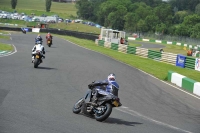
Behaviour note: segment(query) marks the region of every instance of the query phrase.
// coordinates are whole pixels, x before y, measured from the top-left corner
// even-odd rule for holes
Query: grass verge
[[[200,82],[200,72],[190,69],[182,68],[178,67],[168,64],[161,62],[155,61],[151,59],[145,58],[140,57],[136,55],[127,54],[119,52],[96,45],[93,41],[82,39],[78,39],[74,37],[69,36],[65,36],[55,35],[67,40],[68,40],[81,46],[95,51],[98,52],[99,52],[117,60],[144,71],[162,80],[167,80],[168,71],[170,70],[176,72],[194,80]]]
[[[0,43],[0,51],[13,51],[14,50],[12,45]]]
[[[188,49],[189,51],[188,47],[186,51],[185,49],[184,51],[184,46],[174,45],[169,44],[155,43],[151,42],[137,41],[133,41],[131,40],[132,43],[136,43],[140,42],[149,44],[149,43],[157,45],[162,45],[166,47],[163,48],[164,52],[167,52],[177,54],[181,54],[187,56],[187,51]],[[148,48],[155,51],[159,51],[161,49],[159,48]]]
[[[9,36],[2,35],[0,34],[0,39],[9,40],[10,38]],[[1,32],[0,32],[1,33]]]

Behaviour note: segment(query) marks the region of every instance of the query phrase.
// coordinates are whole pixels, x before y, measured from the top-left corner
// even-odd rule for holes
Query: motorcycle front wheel
[[[102,109],[98,109],[100,110],[96,112],[95,115],[95,119],[98,121],[103,121],[107,119],[110,115],[112,111],[112,105],[108,103],[106,103],[106,104],[99,107],[96,109],[100,108]]]
[[[82,98],[78,100],[75,104],[72,110],[73,112],[73,113],[77,114],[81,112],[82,104],[84,101],[84,99]]]
[[[34,63],[34,68],[37,68],[39,64],[39,59],[37,58],[35,58]]]

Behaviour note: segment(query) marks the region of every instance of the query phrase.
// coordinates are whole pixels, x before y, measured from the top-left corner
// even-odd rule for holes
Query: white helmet
[[[116,74],[112,73],[108,75],[108,81],[115,81],[116,77],[115,79],[115,75]]]

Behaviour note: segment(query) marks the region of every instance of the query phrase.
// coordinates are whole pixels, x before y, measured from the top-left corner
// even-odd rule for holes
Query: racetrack
[[[6,43],[15,45],[18,52],[12,55],[0,58],[0,133],[102,133],[100,132],[109,133],[113,132],[118,133],[160,133],[200,133],[200,108],[199,104],[200,100],[174,88],[136,69],[103,55],[83,48],[61,39],[54,37],[53,42],[54,44],[50,49],[44,44],[46,51],[46,59],[36,70],[31,62],[31,50],[34,45],[34,40],[35,34],[12,33],[12,39]],[[111,116],[104,122],[98,122],[94,119],[80,114],[72,114],[72,108],[74,103],[85,94],[88,84],[95,80],[100,80],[105,79],[107,75],[112,72],[115,73],[118,82],[120,86],[119,96],[123,105],[123,107],[113,109]]]

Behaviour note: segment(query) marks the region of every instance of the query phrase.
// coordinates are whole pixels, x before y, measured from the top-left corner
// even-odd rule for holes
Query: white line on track
[[[115,109],[125,113],[129,114],[133,116],[138,116],[143,118],[143,119],[151,121],[159,125],[165,126],[179,131],[187,133],[192,133],[192,132],[178,128],[179,127],[175,127],[171,125],[158,121],[151,118],[143,115],[133,110],[128,109],[128,107],[125,107],[123,106],[119,108],[115,108]],[[123,108],[127,108],[127,110],[126,110]],[[121,109],[122,107],[123,109]]]
[[[118,110],[125,113],[129,114],[133,116],[139,116],[143,118],[144,119],[149,120],[156,123],[157,124],[165,126],[173,129],[187,133],[194,133],[192,132],[178,128],[179,127],[175,127],[171,125],[155,120],[149,117],[143,115],[133,110],[128,109],[128,107],[123,106],[119,108],[115,108]],[[200,99],[200,98],[185,91],[177,87],[172,85],[157,78],[137,68],[136,69],[138,70],[158,80],[159,80],[164,83],[184,92],[198,99]],[[96,51],[92,50],[76,44],[72,42],[65,39],[64,40],[66,41],[76,45],[85,49],[93,51],[99,53],[115,60],[119,62],[129,66],[131,67],[133,66],[131,66],[113,58],[109,56]],[[120,109],[121,108],[123,109]]]

